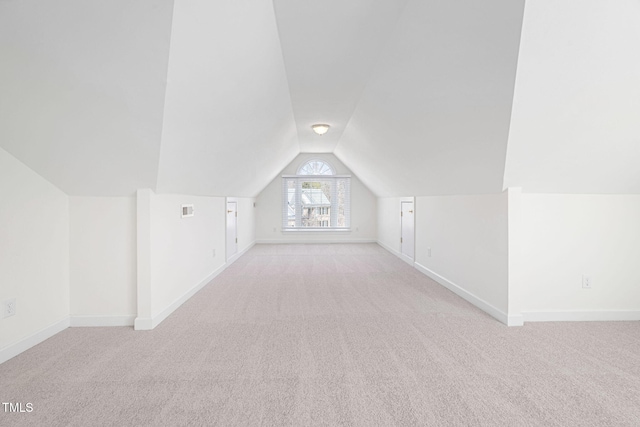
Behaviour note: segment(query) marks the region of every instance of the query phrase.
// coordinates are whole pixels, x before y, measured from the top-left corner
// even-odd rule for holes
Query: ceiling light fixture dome
[[[328,132],[328,131],[330,127],[328,124],[315,124],[311,126],[311,127],[314,132],[319,135],[323,135]]]

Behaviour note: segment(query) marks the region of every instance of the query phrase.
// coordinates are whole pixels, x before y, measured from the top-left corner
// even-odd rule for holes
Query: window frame
[[[336,172],[335,168],[328,162],[322,159],[317,158],[313,158],[306,161],[298,167],[296,176],[335,176]],[[323,163],[328,169],[329,173],[301,173],[308,165],[310,165],[314,163]]]
[[[350,192],[351,180],[351,175],[337,175],[282,175],[282,230],[286,232],[311,231],[329,232],[344,231],[350,231],[350,202],[351,196]],[[303,209],[294,209],[295,217],[295,222],[293,226],[289,225],[290,215],[291,210],[289,204],[289,181],[295,181],[295,187],[294,203],[302,207],[302,182],[331,182],[331,194],[329,212],[330,217],[329,224],[337,224],[340,209],[338,193],[338,188],[340,181],[344,181],[344,204],[342,208],[344,212],[344,226],[323,226],[311,227],[302,225],[302,214]],[[297,170],[300,171],[308,162]],[[327,164],[333,169],[331,165],[323,161]]]

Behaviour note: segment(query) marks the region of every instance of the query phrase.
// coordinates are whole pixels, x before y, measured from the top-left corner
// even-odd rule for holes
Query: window
[[[311,160],[301,166],[298,170],[297,175],[335,175],[333,168],[327,163],[323,161],[319,160]]]
[[[321,160],[311,160],[302,165],[298,170],[298,175],[283,175],[283,230],[308,229],[327,230],[350,229],[350,176],[344,175],[336,175],[332,166]]]

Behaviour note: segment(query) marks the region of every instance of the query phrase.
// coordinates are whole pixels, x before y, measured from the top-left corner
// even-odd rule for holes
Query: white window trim
[[[351,231],[350,222],[350,209],[351,197],[350,193],[351,179],[351,175],[282,175],[282,232],[302,232],[307,231],[316,232],[336,232]],[[342,180],[346,180],[346,190],[347,194],[345,210],[347,211],[346,219],[347,225],[344,227],[302,227],[300,223],[301,221],[301,216],[296,216],[296,227],[289,227],[286,213],[288,210],[288,193],[287,180],[296,179],[296,198],[295,202],[298,207],[301,203],[300,199],[301,191],[299,185],[303,180],[308,181],[334,181],[332,188],[332,192],[337,192],[337,181]],[[331,218],[331,222],[335,224],[337,221],[338,208],[337,210],[337,195],[332,193]]]
[[[318,158],[313,158],[307,160],[300,165],[297,169],[297,175],[300,176],[336,176],[335,174],[336,170],[331,163],[325,160]],[[332,173],[330,174],[321,174],[317,175],[309,174],[302,174],[300,173],[303,168],[308,164],[314,162],[319,162],[323,163],[328,166]]]

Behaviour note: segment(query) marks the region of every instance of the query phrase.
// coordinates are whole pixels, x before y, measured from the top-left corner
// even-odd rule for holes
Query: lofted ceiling
[[[299,152],[298,139],[272,4],[266,1],[226,1],[190,0],[175,2],[168,77],[157,190],[161,192],[207,195],[256,196]]]
[[[639,143],[640,60],[629,52],[640,42],[639,4],[634,0],[602,3],[541,0],[524,4],[524,0],[455,1],[421,0],[277,0],[260,2],[244,0],[57,0],[2,0],[0,6],[0,146],[68,194],[102,196],[128,195],[144,187],[161,193],[255,197],[299,152],[333,153],[378,196],[496,193],[509,186],[523,186],[524,191],[565,192],[640,192]],[[332,125],[326,136],[314,135],[309,126],[320,121]]]
[[[335,151],[336,155],[379,196],[494,193],[501,191],[522,18],[523,1],[494,0],[487,2],[461,1],[446,2],[426,1],[410,1],[394,32],[387,42],[347,128]]]
[[[333,152],[349,122],[374,67],[391,34],[395,29],[407,0],[328,0],[315,2],[309,1],[274,0],[277,21],[293,108],[302,152]],[[329,133],[319,136],[310,131],[311,125],[317,123],[326,123],[332,125]]]
[[[107,2],[82,0],[40,1],[0,1],[0,146],[68,194],[75,195],[118,195],[131,194],[138,188],[154,188],[157,176],[171,27],[172,1],[152,0]]]
[[[525,191],[545,193],[640,193],[640,65],[640,2],[636,0],[622,0],[611,2],[587,1],[576,4],[551,0],[540,0],[527,3],[506,164],[504,187],[521,186]]]

